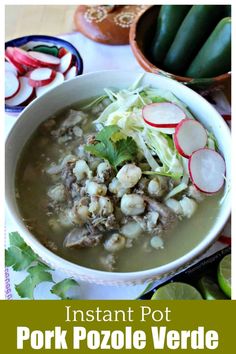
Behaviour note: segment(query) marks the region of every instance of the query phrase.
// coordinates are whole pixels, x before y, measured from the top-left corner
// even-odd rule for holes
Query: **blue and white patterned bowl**
[[[77,65],[78,71],[77,76],[82,74],[83,70],[83,61],[79,53],[75,47],[67,41],[56,37],[44,35],[30,35],[28,36],[20,37],[9,41],[5,43],[5,49],[8,47],[20,47],[26,50],[34,50],[34,48],[42,45],[49,47],[49,50],[55,48],[55,50],[62,48],[64,48],[73,54],[76,67]],[[9,113],[20,113],[26,106],[21,106],[11,107],[5,104],[5,111]]]

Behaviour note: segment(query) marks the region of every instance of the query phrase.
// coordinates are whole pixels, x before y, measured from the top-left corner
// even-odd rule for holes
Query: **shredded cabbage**
[[[179,106],[186,114],[189,118],[194,118],[185,105],[180,101],[170,92],[165,90],[148,87],[139,86],[142,76],[128,89],[122,90],[116,92],[110,89],[105,89],[106,93],[112,102],[109,104],[94,123],[99,127],[110,125],[117,125],[126,136],[131,136],[135,141],[149,164],[151,171],[145,171],[146,174],[150,172],[171,177],[177,179],[185,175],[184,182],[187,180],[182,158],[178,153],[174,145],[172,136],[168,134],[174,134],[174,129],[158,129],[150,127],[145,123],[142,117],[142,108],[147,104],[154,102],[160,102],[167,101],[172,102]]]
[[[212,133],[208,132],[207,133],[207,137],[208,135],[207,142],[207,147],[214,150],[218,150],[218,145],[217,141],[215,137]]]
[[[164,199],[165,201],[171,198],[185,190],[188,186],[186,183],[182,182],[174,188],[168,193]]]
[[[190,161],[186,158],[182,157],[183,171],[182,183],[188,184],[189,180],[189,176],[188,161]]]
[[[106,97],[107,99],[107,95],[103,95],[98,97],[88,104],[85,105],[81,107],[81,109],[86,111],[87,110],[91,109],[94,106],[98,104],[104,100]]]
[[[149,147],[159,158],[163,165],[163,166],[154,170],[159,171],[163,171],[171,174],[173,178],[180,178],[183,174],[183,167],[182,162],[175,148],[173,141],[169,136],[158,131],[156,133],[155,129],[150,128],[146,128],[146,135],[145,133],[146,142]]]

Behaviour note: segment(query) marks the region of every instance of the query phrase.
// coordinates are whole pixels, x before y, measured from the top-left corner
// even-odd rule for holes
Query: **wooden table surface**
[[[31,34],[39,34],[56,35],[73,31],[73,16],[76,6],[72,5],[67,6],[63,5],[5,5],[5,34],[6,40],[9,40],[18,37]]]

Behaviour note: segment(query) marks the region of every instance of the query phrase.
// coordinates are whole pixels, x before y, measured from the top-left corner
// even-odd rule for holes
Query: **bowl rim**
[[[200,82],[217,81],[222,81],[227,79],[231,77],[231,71],[213,77],[207,78],[200,78],[188,77],[175,74],[158,67],[148,59],[140,48],[136,40],[137,36],[137,28],[142,17],[155,6],[162,6],[160,5],[155,4],[151,5],[138,15],[135,20],[131,25],[129,35],[130,42],[131,48],[135,57],[141,66],[147,70],[155,74],[159,74],[176,80],[184,84],[191,84]]]
[[[75,46],[66,40],[61,38],[47,35],[28,35],[26,36],[18,37],[5,42],[5,51],[7,47],[20,47],[27,44],[27,43],[31,41],[38,42],[44,41],[42,42],[55,45],[61,45],[63,46],[70,51],[74,55],[76,59],[76,63],[78,66],[78,71],[77,76],[81,75],[83,72],[83,60],[79,52],[75,47]],[[5,104],[5,111],[9,113],[19,113],[23,111],[28,105],[26,106],[20,106],[12,107]]]
[[[125,272],[111,272],[94,269],[79,265],[65,259],[59,256],[48,249],[41,243],[37,239],[27,228],[21,219],[15,213],[12,207],[11,207],[10,196],[6,195],[6,209],[17,228],[23,238],[32,248],[47,263],[52,264],[56,264],[58,268],[73,274],[79,278],[82,275],[88,276],[88,281],[97,282],[101,281],[106,284],[122,281],[120,282],[130,282],[140,280],[144,281],[148,279],[153,279],[159,275],[164,276],[172,271],[176,272],[177,269],[184,267],[205,252],[217,239],[226,222],[227,222],[231,212],[231,207],[230,196],[228,199],[228,203],[222,210],[222,214],[216,230],[210,230],[204,238],[192,249],[179,258],[160,266],[139,271]],[[93,76],[97,74],[102,75],[116,73],[129,74],[131,73],[124,70],[104,70],[91,72],[76,77],[52,89],[48,92],[32,101],[24,110],[20,115],[8,134],[5,145],[10,145],[11,136],[21,122],[25,112],[31,109],[31,106],[35,104],[35,101],[41,100],[50,93],[56,91],[63,85],[69,85],[69,82],[77,80],[83,80],[87,77]],[[190,88],[175,80],[162,76],[160,80],[170,81],[183,90],[191,91],[191,94],[207,104],[225,127],[230,139],[230,129],[222,117],[210,103],[196,92]],[[157,76],[152,73],[143,73],[146,75]],[[134,72],[138,75],[143,74],[139,72]],[[63,267],[59,265],[63,263]]]

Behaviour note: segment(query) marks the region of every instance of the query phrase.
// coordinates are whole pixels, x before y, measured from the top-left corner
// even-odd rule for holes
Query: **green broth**
[[[73,228],[70,226],[62,226],[56,231],[51,228],[48,223],[51,216],[47,215],[45,210],[49,200],[47,193],[48,189],[52,182],[49,176],[41,171],[47,167],[51,161],[57,161],[61,156],[65,148],[42,133],[39,127],[32,136],[24,148],[18,163],[16,175],[16,185],[17,199],[20,212],[25,223],[34,235],[44,244],[46,239],[54,241],[58,249],[53,251],[63,258],[80,265],[91,268],[104,270],[101,266],[100,259],[101,255],[107,254],[102,245],[93,248],[73,249],[68,249],[63,247],[63,241],[66,234]],[[219,214],[219,203],[222,193],[207,198],[201,203],[200,203],[196,212],[191,219],[184,219],[177,224],[175,228],[162,236],[164,243],[164,248],[157,250],[147,246],[150,239],[145,233],[139,237],[132,247],[121,250],[117,261],[115,271],[120,272],[139,271],[160,266],[175,260],[190,251],[201,242],[213,226]],[[62,121],[68,108],[55,115],[58,124]],[[89,132],[92,128],[92,121],[95,117],[91,115],[89,123],[83,130]],[[78,144],[74,141],[67,146],[68,152]],[[76,106],[77,110],[83,103]]]

